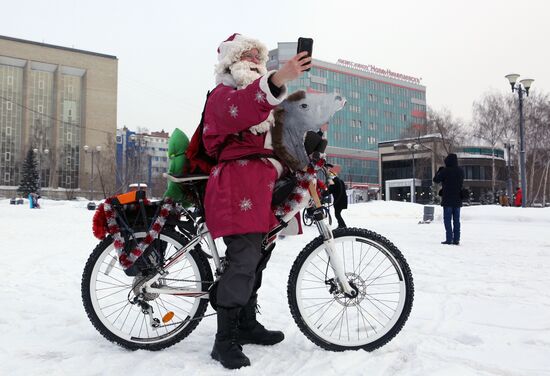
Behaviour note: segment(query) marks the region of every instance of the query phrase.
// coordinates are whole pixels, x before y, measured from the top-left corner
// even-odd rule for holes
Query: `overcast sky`
[[[235,32],[260,39],[271,49],[276,48],[277,42],[294,41],[300,36],[315,38],[314,57],[331,63],[340,58],[367,65],[371,64],[405,74],[422,78],[421,83],[427,87],[427,104],[437,110],[448,108],[455,117],[470,121],[472,102],[488,91],[509,92],[509,85],[503,76],[509,73],[519,73],[524,78],[534,78],[533,90],[550,92],[550,0],[465,0],[457,1],[433,0],[321,1],[275,0],[263,3],[259,1],[186,1],[100,0],[88,1],[66,0],[51,1],[27,0],[3,2],[0,13],[0,34],[8,36],[113,55],[119,58],[118,105],[118,126],[143,127],[153,130],[180,128],[190,134],[198,123],[206,92],[213,87],[213,68],[216,62],[216,50],[219,43]]]

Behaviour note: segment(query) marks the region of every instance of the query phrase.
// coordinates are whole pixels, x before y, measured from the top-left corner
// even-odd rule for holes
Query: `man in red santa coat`
[[[283,167],[273,154],[269,129],[273,124],[272,110],[286,98],[286,82],[299,78],[311,65],[311,58],[302,53],[293,57],[278,71],[267,72],[268,50],[260,41],[238,34],[234,34],[218,46],[218,63],[215,68],[217,85],[208,98],[204,116],[203,141],[207,152],[218,160],[218,164],[212,169],[207,186],[205,199],[206,223],[214,238],[222,237],[227,246],[226,255],[228,265],[219,281],[216,294],[218,328],[211,356],[227,368],[238,368],[250,365],[250,361],[242,351],[242,344],[274,345],[285,338],[283,332],[266,330],[256,319],[257,291],[261,284],[262,272],[269,257],[261,252],[262,237],[277,223],[270,206],[275,180],[281,175]]]

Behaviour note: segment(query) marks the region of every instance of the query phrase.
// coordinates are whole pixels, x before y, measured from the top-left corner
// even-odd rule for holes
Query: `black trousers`
[[[347,227],[341,215],[343,208],[336,208],[335,206],[334,210],[335,212],[335,216],[338,222],[338,226],[339,228],[343,228]]]
[[[228,265],[225,270],[218,283],[216,295],[217,305],[226,308],[243,307],[257,291],[261,285],[263,272],[271,255],[271,251],[262,253],[261,248],[262,239],[264,234],[260,233],[250,233],[248,234],[233,235],[224,237],[224,242],[227,246],[226,257],[228,261]]]

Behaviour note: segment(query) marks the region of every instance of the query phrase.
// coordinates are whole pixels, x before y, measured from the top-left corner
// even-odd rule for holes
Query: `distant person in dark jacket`
[[[522,205],[522,192],[521,188],[517,187],[516,190],[514,202],[514,205],[517,207],[521,207]]]
[[[453,244],[458,245],[460,241],[460,209],[462,205],[462,200],[461,193],[463,186],[464,172],[458,165],[457,154],[451,153],[444,159],[445,167],[440,167],[433,179],[434,183],[442,183],[442,200],[441,204],[444,212],[444,222],[446,233],[446,239],[441,244]]]
[[[334,184],[329,184],[328,190],[333,196],[333,204],[336,218],[338,222],[338,228],[343,228],[347,227],[341,215],[342,210],[348,208],[348,203],[345,183],[333,173],[331,175],[332,183]]]

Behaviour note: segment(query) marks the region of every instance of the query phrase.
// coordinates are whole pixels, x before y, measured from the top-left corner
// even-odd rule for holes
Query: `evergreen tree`
[[[39,188],[38,185],[39,178],[37,164],[32,147],[28,152],[22,167],[22,176],[18,192],[26,196],[32,192],[37,192]]]

